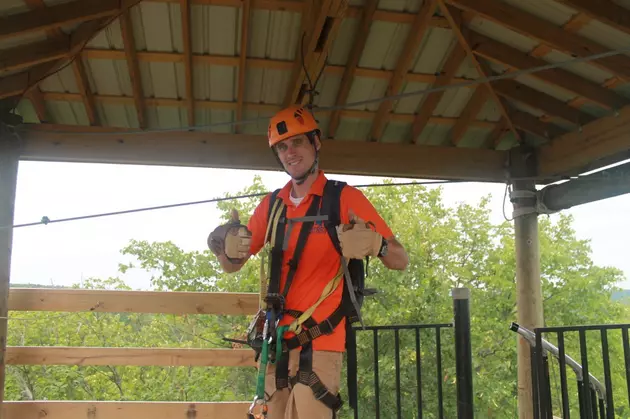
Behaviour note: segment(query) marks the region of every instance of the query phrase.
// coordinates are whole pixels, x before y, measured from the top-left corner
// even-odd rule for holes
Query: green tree
[[[442,200],[442,190],[417,185],[367,188],[363,191],[387,221],[409,252],[410,264],[406,272],[388,271],[378,260],[370,260],[367,283],[380,293],[365,300],[363,316],[367,325],[451,323],[453,315],[451,289],[465,286],[471,290],[471,314],[475,404],[478,417],[509,418],[516,417],[516,334],[508,328],[517,319],[516,306],[514,233],[511,223],[491,224],[488,197],[473,205],[461,204],[449,209]],[[143,368],[111,367],[12,367],[7,382],[7,398],[142,400],[250,400],[255,389],[255,371],[250,368]],[[242,335],[250,319],[236,316],[186,316],[79,313],[51,322],[49,313],[19,313],[19,317],[29,316],[29,321],[10,322],[10,345],[69,345],[171,347],[226,347],[221,337]],[[576,239],[571,216],[540,217],[540,249],[546,326],[628,322],[626,306],[610,298],[622,276],[620,270],[593,265],[588,241]],[[152,272],[152,287],[161,291],[258,292],[260,257],[254,257],[238,274],[223,274],[215,257],[208,251],[185,252],[172,242],[154,243],[133,240],[121,252],[136,262],[120,265],[121,275],[134,266]],[[438,418],[438,379],[442,387],[445,417],[456,417],[455,355],[452,328],[442,329],[439,371],[435,328],[424,329],[419,333],[424,418]],[[383,331],[379,333],[379,386],[381,417],[396,417],[395,332]],[[402,417],[416,416],[416,337],[413,330],[398,332]],[[361,418],[374,418],[373,333],[357,331]],[[612,378],[618,417],[629,418],[620,334],[610,333],[610,355],[613,362]],[[226,222],[233,207],[238,210],[245,224],[261,198],[218,202]],[[603,382],[599,336],[588,334],[590,370]],[[580,360],[578,335],[566,335],[567,353]],[[95,288],[126,287],[119,278],[91,282],[85,286]],[[256,194],[265,191],[259,177],[241,194]],[[551,369],[552,385],[559,383],[558,367]],[[554,405],[559,405],[559,393],[554,390]],[[352,417],[346,407],[343,416]]]

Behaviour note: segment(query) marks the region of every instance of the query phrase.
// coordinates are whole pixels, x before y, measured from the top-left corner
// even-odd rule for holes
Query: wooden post
[[[16,190],[19,155],[18,141],[6,125],[8,118],[14,116],[7,113],[0,113],[0,419],[3,419],[3,409],[5,378],[5,366],[7,339],[8,296],[9,292],[12,237],[12,227],[14,219],[14,207]]]
[[[525,212],[529,208],[533,208],[536,202],[536,198],[528,195],[535,191],[535,184],[533,180],[517,180],[513,182],[513,198],[511,198],[515,211],[514,218],[516,261],[516,278],[517,312],[518,323],[530,330],[543,326],[543,312],[540,267],[538,226],[538,214],[534,212],[521,215],[519,211]],[[526,340],[518,336],[518,395],[519,419],[529,419],[534,418],[533,405],[530,346]],[[511,152],[511,175],[515,178],[532,177],[535,173],[535,154],[519,148]]]

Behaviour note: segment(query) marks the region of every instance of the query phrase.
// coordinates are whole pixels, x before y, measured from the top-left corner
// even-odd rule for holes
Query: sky
[[[227,193],[234,194],[251,184],[255,174],[259,174],[269,190],[283,186],[289,178],[282,172],[272,172],[178,167],[67,163],[21,162],[19,167],[15,211],[15,224],[38,222],[45,215],[51,220],[123,210],[211,199]],[[170,241],[187,251],[206,250],[206,237],[220,222],[215,202],[189,206],[14,229],[11,270],[11,282],[69,286],[91,277],[105,278],[119,276],[132,288],[142,290],[150,289],[150,274],[138,269],[132,269],[123,275],[118,272],[118,264],[129,262],[120,252],[132,239],[152,241]],[[624,234],[630,234],[630,194],[572,208],[563,212],[574,215],[574,226],[578,239],[590,239],[594,264],[602,266],[613,266],[624,271],[626,278],[619,286],[630,289],[630,266]],[[498,223],[504,221],[503,202],[505,184],[463,183],[442,185],[446,205],[465,202],[475,205],[484,196],[491,195],[492,221]],[[352,184],[379,183],[381,178],[326,174],[329,178],[342,179]],[[505,206],[505,214],[510,218],[512,209],[509,199]],[[395,179],[397,183],[411,179]]]

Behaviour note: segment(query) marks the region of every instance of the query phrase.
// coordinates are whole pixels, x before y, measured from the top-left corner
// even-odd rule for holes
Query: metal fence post
[[[455,288],[452,292],[454,312],[454,322],[456,361],[457,393],[457,415],[458,419],[473,419],[473,397],[472,364],[471,334],[470,331],[470,290],[466,288]]]

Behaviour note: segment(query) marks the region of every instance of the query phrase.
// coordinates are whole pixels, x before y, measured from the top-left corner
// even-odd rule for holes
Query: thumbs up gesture
[[[238,211],[233,208],[229,222],[216,228],[208,237],[208,247],[217,257],[225,255],[230,262],[235,263],[240,263],[248,256],[252,235],[245,225],[241,224]]]
[[[349,224],[340,224],[337,228],[337,232],[340,242],[341,249],[344,256],[349,259],[362,259],[368,256],[378,256],[383,242],[383,238],[375,229],[374,223],[366,222],[356,215],[351,208],[348,215]]]

